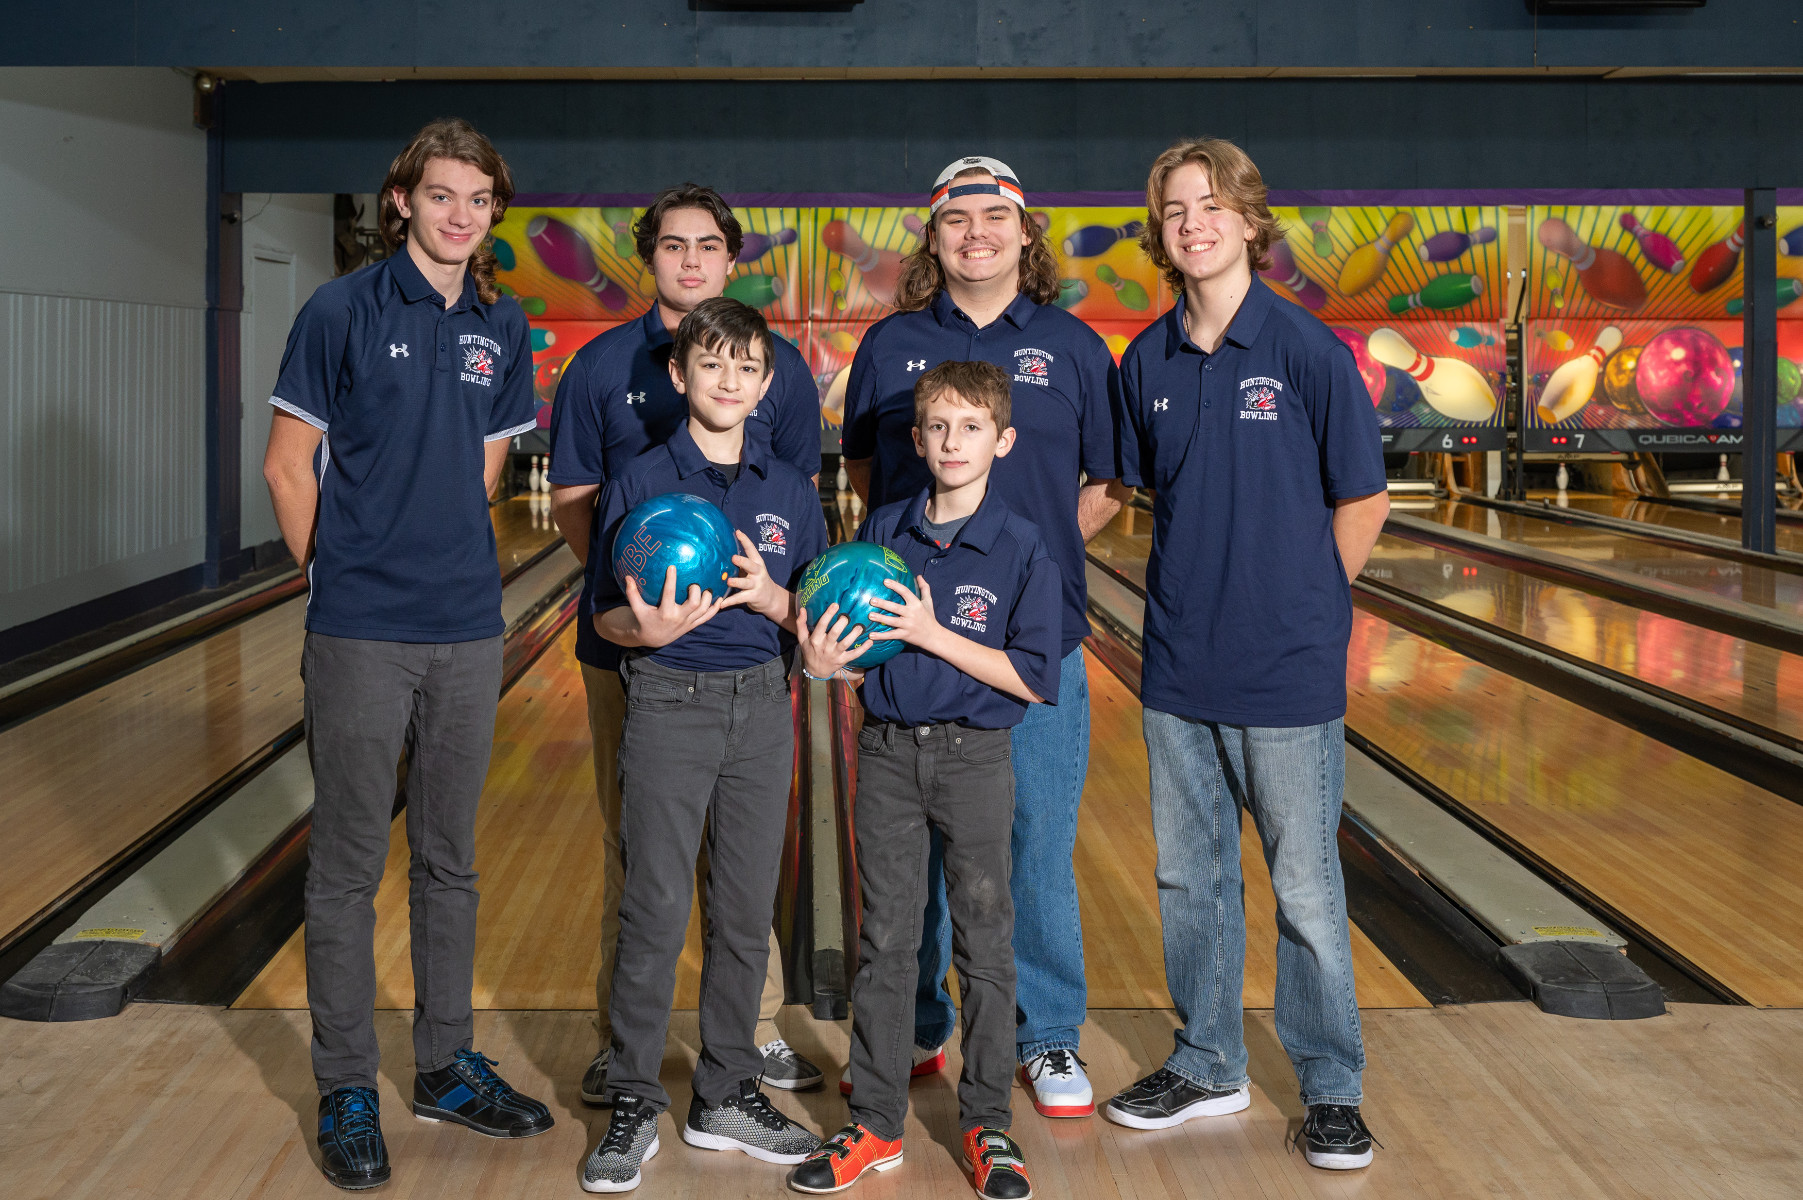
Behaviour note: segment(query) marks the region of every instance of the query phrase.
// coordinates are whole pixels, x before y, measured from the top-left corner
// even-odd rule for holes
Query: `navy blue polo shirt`
[[[1349,586],[1332,533],[1333,502],[1383,491],[1386,487],[1378,425],[1351,351],[1324,325],[1301,307],[1278,300],[1256,275],[1218,350],[1204,354],[1185,334],[1183,303],[1134,339],[1123,356],[1122,481],[1156,489],[1141,693],[1145,706],[1185,717],[1245,726],[1290,727],[1324,723],[1344,716],[1351,609]]]
[[[500,573],[484,484],[485,445],[535,427],[529,323],[515,300],[504,296],[492,305],[481,303],[467,274],[461,298],[449,307],[404,251],[319,287],[293,325],[270,403],[324,432],[315,463],[319,484],[316,550],[309,571],[308,629],[328,636],[400,642],[457,642],[502,634]]]
[[[655,303],[641,318],[604,333],[581,347],[564,367],[552,412],[549,483],[558,487],[603,484],[630,461],[653,447],[663,445],[688,418],[687,402],[670,380],[668,365],[673,339]],[[778,458],[795,466],[806,476],[818,475],[820,464],[820,398],[806,362],[798,350],[773,332],[775,350],[774,375],[768,393],[746,421],[747,436],[765,441]],[[617,667],[621,649],[600,638],[586,609],[579,613],[576,655],[580,661],[606,670]]]
[[[774,582],[791,591],[805,566],[828,548],[829,541],[817,486],[796,467],[773,457],[761,440],[746,439],[738,477],[729,485],[723,473],[708,463],[684,423],[664,443],[624,465],[603,487],[592,532],[581,612],[604,613],[627,602],[612,572],[611,548],[624,516],[636,503],[677,491],[701,497],[722,509],[729,524],[752,538]],[[737,670],[767,662],[793,646],[794,638],[774,622],[740,605],[724,611],[673,642],[650,652],[651,659],[678,670],[711,671]]]
[[[1118,373],[1103,339],[1080,320],[1056,305],[1038,305],[1022,294],[994,322],[980,329],[941,291],[927,309],[890,315],[871,327],[855,354],[847,387],[842,448],[847,459],[871,459],[870,508],[912,498],[932,481],[912,442],[913,386],[924,371],[945,361],[989,361],[1005,369],[1012,381],[1012,423],[1018,433],[1014,450],[994,463],[991,484],[1015,513],[1031,514],[1063,576],[1063,654],[1069,654],[1087,635],[1085,555],[1076,511],[1080,471],[1097,480],[1118,475],[1114,418]]]
[[[918,577],[928,581],[939,623],[984,646],[1004,650],[1026,686],[1049,703],[1057,703],[1062,652],[1062,574],[1036,525],[1012,511],[993,487],[947,547],[930,538],[923,527],[928,490],[869,513],[856,538],[888,547],[901,555]],[[945,660],[909,645],[889,661],[867,671],[861,697],[867,713],[877,720],[909,725],[956,723],[979,729],[1011,728],[1023,720],[1026,702],[974,679]]]

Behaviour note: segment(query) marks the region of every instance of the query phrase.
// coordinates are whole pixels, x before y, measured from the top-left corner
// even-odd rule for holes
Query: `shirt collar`
[[[1254,273],[1248,290],[1222,339],[1242,349],[1252,347],[1274,302],[1274,295],[1258,274]],[[1167,344],[1168,356],[1173,356],[1186,345],[1201,352],[1189,339],[1184,318],[1187,296],[1185,292],[1179,291],[1176,304],[1167,318],[1169,322]]]
[[[666,442],[679,477],[685,479],[712,466],[693,439],[685,419]],[[760,477],[767,477],[767,447],[746,428],[741,455],[741,465],[752,470]]]
[[[1008,510],[997,497],[992,483],[976,511],[971,514],[954,539],[953,545],[961,544],[989,555],[1005,522]],[[924,510],[931,493],[930,485],[917,494],[903,515],[900,527],[930,541],[924,529],[925,516]]]
[[[658,302],[654,299],[651,308],[640,318],[641,327],[647,346],[654,350],[673,343],[673,334],[664,324]]]
[[[1024,293],[1017,293],[1015,298],[1002,313],[1002,317],[1017,328],[1024,329],[1041,307]],[[935,295],[931,308],[939,324],[945,326],[958,319],[973,324],[951,300],[948,291],[942,287]]]
[[[424,276],[404,244],[385,260],[391,276],[406,302],[414,303],[440,296],[437,290]],[[448,307],[448,311],[475,310],[487,318],[489,306],[480,302],[473,277],[466,268],[463,279],[463,288],[457,304]]]

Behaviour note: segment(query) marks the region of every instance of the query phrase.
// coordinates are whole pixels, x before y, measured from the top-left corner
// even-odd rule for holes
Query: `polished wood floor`
[[[39,914],[51,908],[183,811],[203,790],[238,767],[301,720],[303,694],[298,672],[306,604],[305,596],[285,602],[0,734],[0,826],[8,833],[8,866],[0,875],[0,945]],[[547,527],[535,529],[526,499],[494,506],[500,558],[507,570],[557,536]]]
[[[1562,506],[1575,510],[1643,522],[1664,528],[1722,538],[1735,545],[1739,545],[1741,536],[1741,520],[1738,514],[1710,512],[1627,496],[1569,492]],[[1775,528],[1775,548],[1780,553],[1803,554],[1803,525],[1780,519]],[[1555,504],[1560,503],[1557,493],[1529,492],[1529,502],[1537,502],[1543,499]],[[1714,496],[1705,495],[1699,499],[1716,500]]]
[[[1367,613],[1355,611],[1348,666],[1348,727],[1383,747],[1525,853],[1643,930],[1753,1005],[1803,1007],[1803,808],[1579,706],[1496,671]]]
[[[1803,657],[1710,630],[1440,548],[1386,534],[1380,536],[1364,576],[1607,669],[1762,726],[1792,739],[1803,739]]]
[[[500,702],[493,764],[477,819],[477,861],[482,896],[475,965],[474,1004],[485,1009],[580,1009],[591,1005],[599,961],[601,826],[595,799],[583,687],[573,652],[573,631],[568,631]],[[1138,703],[1114,677],[1092,659],[1092,757],[1080,824],[1076,862],[1091,1006],[1107,1008],[1167,1007],[1170,1002],[1165,988],[1144,753]],[[396,819],[384,881],[377,896],[378,1007],[411,1010],[414,1001],[409,953],[405,819]],[[1249,825],[1243,843],[1249,947],[1244,997],[1248,1007],[1271,1007],[1274,991],[1276,926],[1268,873]],[[304,930],[296,933],[235,1002],[237,1009],[305,1007]],[[1377,1007],[1423,1006],[1429,1002],[1354,928],[1355,967],[1362,1004]],[[701,955],[699,915],[692,912],[687,944],[679,967],[675,1003],[679,1009],[696,1006]]]
[[[1797,1196],[1803,1161],[1796,1120],[1803,1107],[1803,1013],[1681,1005],[1657,1020],[1597,1023],[1546,1016],[1524,1002],[1364,1013],[1366,1116],[1383,1147],[1365,1172],[1316,1172],[1285,1144],[1300,1122],[1294,1079],[1267,1012],[1246,1019],[1254,1104],[1246,1112],[1149,1134],[1100,1120],[1049,1121],[1037,1116],[1016,1087],[1013,1131],[1027,1157],[1040,1200],[1496,1200],[1780,1199]],[[8,1086],[0,1091],[0,1151],[8,1196],[23,1200],[177,1197],[187,1200],[319,1200],[342,1195],[318,1174],[313,1139],[315,1102],[305,1013],[237,1011],[140,1005],[109,1021],[53,1025],[0,1021]],[[527,1142],[498,1141],[411,1118],[410,1013],[380,1013],[376,1021],[385,1064],[379,1090],[395,1178],[376,1195],[401,1200],[525,1200],[578,1195],[578,1167],[604,1128],[605,1114],[582,1106],[575,1089],[592,1049],[587,1013],[479,1012],[476,1043],[517,1087],[550,1103],[557,1126]],[[787,1196],[782,1168],[684,1146],[677,1137],[697,1040],[694,1014],[680,1013],[673,1023],[662,1076],[675,1101],[639,1195],[704,1200]],[[955,1046],[951,1070],[914,1087],[902,1166],[856,1185],[862,1200],[951,1200],[975,1195],[956,1158]],[[1162,1011],[1094,1010],[1081,1047],[1099,1094],[1108,1095],[1156,1066],[1169,1050],[1173,1018]],[[847,1031],[789,1009],[780,1024],[801,1051],[829,1066],[845,1062]],[[844,1103],[832,1087],[776,1100],[812,1130],[829,1134],[845,1121]]]

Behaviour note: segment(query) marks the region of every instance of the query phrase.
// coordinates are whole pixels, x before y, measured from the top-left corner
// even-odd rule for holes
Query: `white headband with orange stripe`
[[[968,156],[955,161],[944,169],[935,181],[929,200],[930,211],[935,213],[951,198],[968,195],[1000,195],[1006,197],[1025,210],[1024,192],[1012,169],[998,160],[984,156]],[[953,179],[959,173],[973,168],[985,170],[995,178],[993,183],[969,180],[953,185]]]

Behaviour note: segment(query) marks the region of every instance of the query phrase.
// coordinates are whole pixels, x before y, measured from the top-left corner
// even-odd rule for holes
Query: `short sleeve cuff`
[[[1379,479],[1374,482],[1355,482],[1349,485],[1331,484],[1326,490],[1327,498],[1331,501],[1337,501],[1364,497],[1387,491],[1387,480]]]
[[[328,431],[328,423],[296,405],[277,396],[271,395],[269,403],[273,406],[301,420],[307,424],[323,432]]]
[[[1054,705],[1058,702],[1059,684],[1059,664],[1057,659],[1007,647],[1004,652],[1025,685],[1045,703]]]
[[[488,434],[484,439],[485,443],[490,443],[511,438],[534,430],[537,426],[536,419],[508,429]]]

